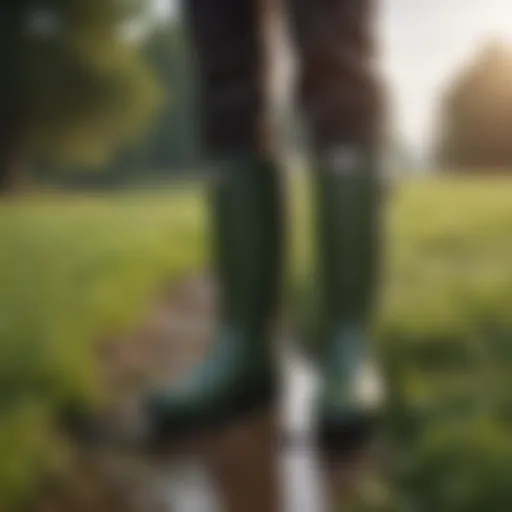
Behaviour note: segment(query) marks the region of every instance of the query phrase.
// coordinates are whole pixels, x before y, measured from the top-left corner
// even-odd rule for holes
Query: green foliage
[[[20,54],[20,64],[9,73],[16,76],[19,87],[14,95],[19,106],[16,115],[22,117],[23,127],[22,140],[26,156],[35,155],[63,165],[101,164],[108,160],[117,150],[136,139],[152,118],[157,107],[160,92],[153,75],[140,55],[137,43],[129,34],[129,28],[137,23],[142,3],[131,0],[22,0],[19,4],[24,6],[21,18],[13,28],[12,52]]]
[[[183,26],[175,21],[161,26],[155,31],[145,44],[144,53],[148,63],[155,71],[160,81],[168,92],[167,100],[159,116],[159,120],[152,137],[146,146],[147,156],[152,159],[145,164],[157,168],[164,168],[172,166],[189,166],[196,159],[199,152],[196,137],[196,121],[197,117],[195,95],[196,90],[194,76],[194,59]]]
[[[183,26],[179,22],[171,21],[154,26],[148,35],[140,41],[140,56],[159,84],[162,92],[158,112],[151,126],[143,136],[120,152],[115,159],[101,168],[101,172],[95,173],[78,169],[72,175],[64,175],[57,173],[47,176],[40,172],[37,177],[63,185],[76,188],[83,187],[103,187],[129,185],[142,182],[152,182],[169,179],[173,175],[196,167],[201,152],[198,146],[197,105],[195,98],[194,61]]]
[[[132,172],[141,178],[150,179],[169,177],[170,173],[192,168],[196,164],[200,154],[197,137],[198,128],[195,95],[194,60],[183,25],[174,21],[157,26],[144,42],[141,49],[146,64],[155,74],[165,93],[156,121],[146,137],[124,154],[108,173],[118,175],[128,181]]]

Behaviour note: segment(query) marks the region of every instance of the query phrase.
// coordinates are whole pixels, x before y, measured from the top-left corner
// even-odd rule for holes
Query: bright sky
[[[418,152],[428,147],[432,134],[436,102],[445,82],[475,51],[482,42],[494,37],[512,42],[512,0],[375,0],[381,3],[381,37],[384,53],[384,70],[388,78],[394,99],[396,121],[400,134]],[[170,3],[176,5],[176,0],[153,0],[158,13],[168,12]]]

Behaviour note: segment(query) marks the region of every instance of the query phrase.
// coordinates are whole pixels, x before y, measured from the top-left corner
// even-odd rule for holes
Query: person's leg
[[[379,391],[366,374],[369,330],[376,289],[380,248],[379,239],[381,208],[379,153],[381,122],[381,90],[373,65],[372,20],[373,0],[289,0],[299,54],[300,70],[300,101],[313,142],[312,163],[315,183],[316,221],[322,321],[321,326],[322,356],[321,366],[325,383],[320,402],[320,426],[322,437],[327,447],[346,449],[357,448],[365,439],[372,424],[373,403]]]
[[[266,91],[265,60],[259,0],[186,0],[185,8],[198,66],[203,143],[212,173],[209,195],[216,272],[219,280],[220,326],[204,362],[178,386],[156,393],[147,403],[157,437],[167,440],[185,433],[189,434],[239,417],[243,414],[269,403],[273,399],[275,391],[275,376],[269,339],[278,299],[281,250],[281,226],[280,193],[276,166],[266,144],[265,107]]]

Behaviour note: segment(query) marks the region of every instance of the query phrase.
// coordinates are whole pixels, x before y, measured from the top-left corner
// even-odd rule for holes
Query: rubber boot
[[[370,326],[376,293],[380,255],[380,228],[382,195],[377,152],[362,145],[349,145],[319,155],[315,172],[315,185],[316,203],[321,317],[321,371],[324,382],[319,404],[319,422],[320,438],[324,448],[336,451],[358,450],[371,438],[382,408],[382,385],[371,362]]]
[[[215,173],[210,198],[216,270],[220,285],[220,327],[205,359],[186,379],[171,389],[159,391],[147,400],[146,410],[151,420],[153,442],[168,441],[218,427],[271,404],[276,394],[276,376],[270,339],[278,300],[281,250],[280,194],[277,170],[272,162],[263,158],[242,156],[219,164]]]

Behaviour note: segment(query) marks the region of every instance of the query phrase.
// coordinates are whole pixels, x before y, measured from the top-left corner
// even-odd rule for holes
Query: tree
[[[159,93],[153,74],[140,55],[137,42],[132,33],[142,11],[143,3],[131,0],[3,0],[0,9],[4,77],[0,96],[1,124],[0,186],[5,190],[15,182],[18,169],[32,159],[39,158],[59,164],[102,164],[117,150],[136,138],[151,119],[156,107]]]
[[[115,187],[142,181],[147,182],[165,180],[173,177],[183,171],[199,169],[197,165],[200,153],[198,142],[197,115],[195,98],[194,61],[184,26],[179,20],[173,18],[152,25],[140,42],[140,52],[146,64],[154,73],[164,92],[161,107],[151,128],[139,142],[123,150],[101,173],[77,172],[70,176],[57,175],[53,174],[41,177],[71,188],[96,188]]]
[[[154,69],[160,81],[170,93],[167,98],[146,150],[150,153],[153,165],[162,168],[190,166],[197,158],[198,153],[196,121],[197,117],[194,85],[196,82],[194,78],[193,60],[183,24],[171,20],[169,23],[161,25],[148,40],[145,46],[144,51],[148,64]]]
[[[444,165],[462,168],[493,168],[497,167],[510,168],[512,164],[512,83],[512,51],[504,45],[493,42],[484,46],[473,61],[458,74],[448,89],[441,103],[441,122],[437,153],[439,158]]]
[[[135,147],[129,149],[109,172],[122,180],[129,179],[130,174],[145,175],[146,179],[165,178],[180,170],[189,169],[197,162],[199,151],[197,140],[197,117],[195,96],[194,63],[183,25],[174,18],[155,27],[141,46],[142,54],[148,66],[153,70],[166,94],[155,123],[147,136]]]

